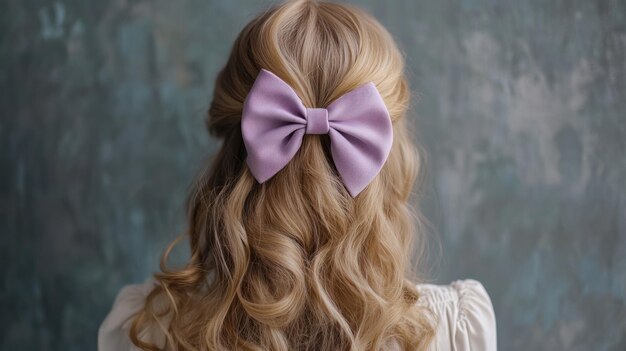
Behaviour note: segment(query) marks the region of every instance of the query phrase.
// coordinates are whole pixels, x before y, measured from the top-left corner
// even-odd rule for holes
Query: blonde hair
[[[200,177],[188,200],[188,233],[192,255],[184,267],[175,269],[166,265],[171,244],[162,259],[161,272],[155,275],[157,284],[147,297],[145,305],[134,317],[130,334],[133,343],[144,350],[159,350],[157,346],[141,339],[150,328],[157,328],[165,337],[167,349],[186,350],[378,350],[396,347],[407,350],[424,349],[433,335],[433,327],[426,311],[416,303],[419,295],[411,278],[410,255],[418,228],[409,199],[420,161],[404,119],[410,95],[403,69],[403,58],[389,33],[373,18],[354,7],[318,1],[291,1],[274,8],[256,18],[244,28],[236,40],[227,63],[217,78],[207,124],[210,133],[224,141],[206,173]],[[351,197],[339,179],[330,157],[328,135],[305,135],[301,148],[287,166],[264,184],[258,184],[245,164],[246,153],[240,131],[242,107],[247,94],[261,68],[269,69],[293,87],[307,107],[324,107],[340,96],[366,82],[374,81],[390,113],[394,128],[393,148],[381,172],[355,199]]]

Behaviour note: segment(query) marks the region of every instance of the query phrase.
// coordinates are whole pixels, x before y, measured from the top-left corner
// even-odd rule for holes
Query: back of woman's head
[[[424,311],[415,304],[418,296],[414,284],[407,278],[415,226],[408,200],[417,173],[418,159],[404,121],[409,93],[403,70],[403,58],[388,32],[371,17],[353,7],[317,1],[291,1],[264,13],[247,25],[236,40],[227,63],[218,76],[207,122],[210,133],[224,141],[206,173],[200,177],[188,201],[191,259],[182,269],[168,268],[163,260],[161,273],[156,274],[158,284],[149,296],[144,309],[136,315],[131,332],[134,343],[145,349],[155,349],[140,339],[149,327],[160,326],[170,348],[190,350],[240,349],[259,350],[354,350],[385,349],[395,342],[403,349],[420,349],[433,334]],[[298,153],[275,176],[260,185],[246,166],[246,151],[241,132],[241,117],[245,100],[261,68],[269,70],[289,84],[308,108],[324,108],[341,96],[364,83],[373,82],[383,99],[393,123],[393,146],[380,172],[358,196],[351,197],[338,175],[331,158],[328,135],[305,135]]]

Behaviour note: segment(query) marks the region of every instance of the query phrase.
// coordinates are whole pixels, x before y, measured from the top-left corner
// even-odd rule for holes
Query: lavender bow
[[[272,72],[262,69],[256,79],[244,103],[241,123],[242,135],[248,155],[246,161],[250,170],[259,183],[263,183],[283,168],[293,157],[301,145],[304,134],[329,134],[332,159],[341,178],[352,197],[356,197],[372,180],[382,168],[391,149],[393,136],[391,120],[383,100],[375,86],[372,82],[360,86],[335,100],[326,108],[306,108],[293,89]]]

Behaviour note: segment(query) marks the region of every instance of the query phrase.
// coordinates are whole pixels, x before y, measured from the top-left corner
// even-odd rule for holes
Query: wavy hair
[[[188,199],[188,236],[191,252],[188,262],[180,268],[168,267],[167,258],[174,243],[165,252],[161,262],[161,272],[155,274],[156,284],[147,297],[144,307],[134,316],[130,332],[132,343],[144,350],[303,350],[385,350],[395,348],[413,350],[426,348],[434,333],[429,313],[419,304],[411,258],[420,231],[415,209],[410,206],[409,200],[419,167],[419,157],[404,120],[411,94],[404,73],[404,59],[389,33],[371,16],[351,6],[315,1],[290,1],[269,10],[251,21],[236,39],[228,61],[217,77],[207,122],[209,133],[222,140],[223,144],[206,171],[201,174]],[[307,107],[324,107],[343,94],[369,81],[374,82],[391,114],[394,136],[392,150],[380,173],[355,199],[351,197],[341,182],[331,159],[328,135],[306,135],[298,152],[285,168],[263,184],[256,182],[245,163],[246,152],[240,130],[240,121],[244,100],[261,68],[268,69],[292,86]],[[165,346],[151,344],[143,337],[153,328],[159,331]]]

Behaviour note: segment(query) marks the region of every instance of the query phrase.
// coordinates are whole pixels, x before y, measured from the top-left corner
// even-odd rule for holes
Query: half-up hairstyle
[[[171,268],[165,263],[172,244],[162,258],[161,271],[155,275],[156,284],[146,299],[145,306],[134,317],[130,333],[133,343],[145,351],[163,349],[145,340],[144,336],[156,330],[163,335],[166,350],[392,350],[420,350],[428,344],[434,332],[428,312],[420,306],[410,259],[419,230],[416,213],[408,202],[418,171],[419,159],[405,121],[410,94],[404,72],[403,58],[389,33],[372,17],[351,6],[315,1],[291,1],[263,13],[244,28],[234,43],[229,59],[217,78],[207,121],[208,131],[223,142],[207,171],[201,174],[188,199],[188,235],[192,256],[183,268]],[[367,82],[374,82],[392,118],[394,139],[391,152],[380,173],[355,199],[351,197],[338,176],[329,153],[329,135],[305,135],[300,149],[287,166],[262,185],[257,182],[246,166],[246,152],[241,133],[241,117],[244,101],[261,68],[273,72],[292,87],[307,107],[326,107],[338,97]]]

